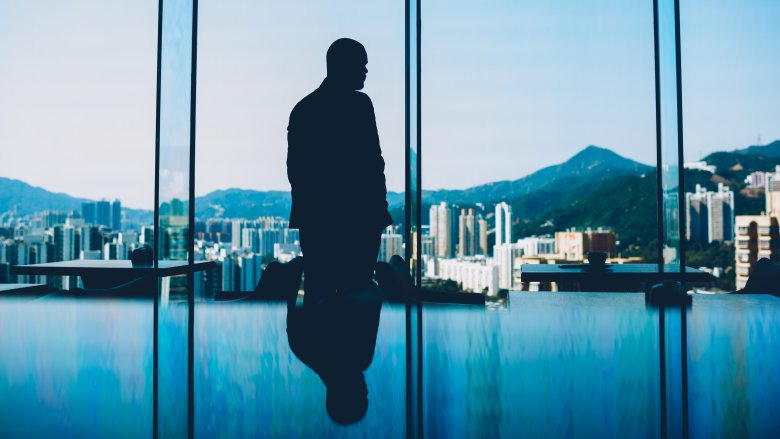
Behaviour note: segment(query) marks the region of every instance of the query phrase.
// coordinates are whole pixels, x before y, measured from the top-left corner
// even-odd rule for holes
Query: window
[[[574,2],[543,4],[536,2],[449,2],[427,1],[422,4],[422,248],[423,285],[434,290],[470,291],[497,297],[499,291],[529,288],[520,284],[521,263],[584,262],[589,251],[606,251],[613,263],[654,262],[658,259],[654,57],[652,3]]]
[[[0,192],[7,195],[0,203],[0,282],[42,282],[61,289],[78,286],[76,277],[11,276],[9,266],[76,259],[127,259],[130,251],[142,243],[151,243],[154,201],[155,107],[157,35],[157,1],[118,3],[92,2],[60,3],[52,2],[43,7],[34,2],[4,3],[0,7],[0,57],[4,60],[0,75],[0,142]]]
[[[385,166],[389,206],[395,223],[381,237],[380,259],[386,260],[394,254],[403,255],[404,179],[404,5],[396,1],[363,3],[351,1],[323,2],[296,1],[262,5],[244,1],[200,2],[198,73],[198,120],[196,170],[196,257],[218,261],[219,269],[204,274],[201,285],[207,296],[219,291],[254,290],[262,269],[273,260],[285,262],[301,254],[299,231],[289,226],[290,188],[286,172],[287,128],[290,112],[297,102],[317,88],[326,76],[325,54],[331,43],[342,36],[356,39],[365,46],[368,54],[368,74],[363,91],[373,100]],[[331,193],[335,203],[339,194]]]

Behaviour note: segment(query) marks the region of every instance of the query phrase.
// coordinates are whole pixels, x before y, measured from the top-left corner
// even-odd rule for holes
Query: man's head
[[[367,72],[367,54],[362,44],[354,40],[346,38],[341,38],[332,43],[327,52],[326,60],[327,62],[327,78],[333,83],[352,90],[359,90],[363,88]]]

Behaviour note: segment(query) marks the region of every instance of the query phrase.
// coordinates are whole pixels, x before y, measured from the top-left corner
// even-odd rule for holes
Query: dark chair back
[[[766,258],[763,258],[757,262],[751,272],[748,280],[745,286],[742,290],[737,291],[738,294],[769,294],[780,295],[780,265]]]

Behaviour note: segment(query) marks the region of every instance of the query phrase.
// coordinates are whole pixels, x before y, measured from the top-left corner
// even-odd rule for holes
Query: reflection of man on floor
[[[316,303],[333,294],[355,291],[366,287],[372,278],[382,232],[392,221],[387,209],[384,164],[380,148],[373,105],[369,97],[361,91],[366,77],[367,53],[359,42],[349,39],[338,39],[327,51],[327,76],[318,88],[299,102],[291,112],[288,129],[288,176],[292,189],[292,207],[289,226],[299,228],[302,252],[304,256],[305,304]]]
[[[374,356],[383,296],[380,290],[375,286],[355,294],[334,296],[320,304],[296,307],[297,290],[291,290],[288,300],[287,329],[289,346],[294,354],[305,364],[317,373],[326,387],[326,410],[333,421],[342,425],[354,424],[365,416],[369,401],[368,389],[363,371],[369,367]]]

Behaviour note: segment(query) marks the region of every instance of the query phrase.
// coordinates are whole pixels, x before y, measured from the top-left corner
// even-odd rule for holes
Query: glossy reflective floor
[[[682,322],[678,313],[646,307],[643,294],[599,293],[511,293],[508,301],[488,308],[454,305],[425,305],[422,311],[421,392],[412,396],[422,403],[422,431],[425,437],[659,437],[674,430],[676,423],[686,423],[690,437],[777,437],[780,425],[780,299],[772,296],[695,296]],[[157,311],[157,420],[159,437],[187,437],[190,421],[195,437],[405,437],[407,425],[406,308],[385,303],[381,310],[373,360],[365,372],[369,404],[364,419],[347,427],[334,423],[326,410],[326,389],[322,379],[289,348],[286,303],[240,302],[196,303],[192,331],[192,387],[188,379],[189,313],[187,302],[161,301]],[[0,437],[152,437],[155,421],[155,305],[151,299],[78,299],[49,296],[36,299],[0,298]],[[673,354],[684,345],[685,359]],[[191,397],[194,406],[191,418],[187,407]]]

